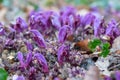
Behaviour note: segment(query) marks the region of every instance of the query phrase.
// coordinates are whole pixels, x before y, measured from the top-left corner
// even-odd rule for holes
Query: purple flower
[[[63,43],[66,39],[68,35],[71,35],[72,34],[72,30],[69,26],[65,25],[64,26],[60,28],[58,34],[58,38],[59,42]]]
[[[76,13],[76,9],[72,7],[68,6],[70,7],[66,7],[62,9],[60,13],[60,17],[62,25],[63,26],[64,25],[68,25],[72,27],[74,26],[75,22]]]
[[[68,52],[67,48],[63,43],[63,45],[59,47],[57,54],[57,58],[59,63],[62,64],[65,57],[68,57]]]
[[[102,27],[101,23],[102,25],[102,20],[98,18],[97,17],[94,21],[93,25],[94,29],[94,36],[97,37],[101,35],[99,34],[103,33],[101,31]]]
[[[26,66],[24,62],[23,53],[19,52],[17,53],[17,57],[20,62],[20,66],[21,68],[25,68],[25,66]]]
[[[110,43],[112,44],[114,39],[119,36],[120,36],[120,28],[119,28],[117,23],[116,20],[112,19],[108,24],[105,35],[109,36],[110,38]]]
[[[17,57],[20,62],[20,66],[21,68],[25,68],[28,67],[32,59],[32,52],[27,53],[26,61],[25,58],[24,60],[23,53],[19,52],[17,53]]]
[[[15,23],[14,28],[17,32],[21,32],[28,28],[27,24],[22,18],[18,17],[16,20],[16,25]]]
[[[120,80],[120,71],[116,71],[115,76],[116,80]]]
[[[36,53],[34,56],[34,58],[38,61],[41,66],[42,64],[42,68],[44,72],[48,72],[49,71],[48,68],[47,62],[44,56],[40,53]]]
[[[31,29],[36,29],[40,31],[41,32],[45,31],[44,32],[44,33],[48,30],[49,26],[47,26],[47,17],[49,17],[44,14],[47,14],[43,11],[38,11],[40,12],[35,12],[32,14],[31,15],[29,20],[29,24]]]
[[[91,26],[92,25],[95,18],[95,16],[91,13],[86,14],[83,18],[82,16],[82,22],[81,22],[83,27],[87,26],[85,25],[90,25]]]
[[[59,16],[60,15],[55,14],[51,16],[51,22],[54,27],[55,27],[58,31],[61,26],[61,22]]]
[[[39,46],[40,47],[41,47],[45,48],[46,46],[45,41],[42,35],[38,30],[32,29],[31,32],[33,35],[34,40],[36,41]]]
[[[114,30],[114,28],[115,28],[117,23],[116,22],[113,18],[108,24],[108,26],[106,30],[106,33],[104,33],[112,38],[114,38],[113,34]]]
[[[28,52],[30,53],[27,53],[26,59],[25,64],[26,62],[26,67],[29,66],[29,65],[32,60],[32,52]]]

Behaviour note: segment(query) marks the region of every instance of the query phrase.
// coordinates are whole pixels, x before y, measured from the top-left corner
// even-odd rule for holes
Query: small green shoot
[[[105,57],[107,57],[108,53],[109,55],[110,49],[109,51],[110,44],[108,42],[104,43],[101,43],[103,42],[99,39],[95,39],[91,41],[88,43],[88,46],[93,53],[95,51],[97,46],[100,46],[101,47],[101,51],[100,56]]]

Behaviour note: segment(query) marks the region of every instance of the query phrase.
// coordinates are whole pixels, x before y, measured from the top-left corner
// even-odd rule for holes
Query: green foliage
[[[8,74],[4,69],[0,68],[0,80],[7,80]]]
[[[105,57],[107,57],[108,53],[109,55],[110,49],[109,51],[110,44],[108,42],[104,43],[100,42],[102,41],[98,39],[95,39],[91,41],[88,43],[88,46],[91,50],[92,51],[94,52],[97,46],[100,46],[101,47],[101,51],[100,56]]]
[[[102,51],[100,55],[100,56],[105,57],[107,57],[108,53],[109,55],[110,49],[109,51],[110,44],[109,43],[105,43],[103,44],[102,45]]]
[[[95,48],[101,44],[101,40],[97,39],[95,39],[93,40],[88,43],[88,47],[93,51],[95,50]]]

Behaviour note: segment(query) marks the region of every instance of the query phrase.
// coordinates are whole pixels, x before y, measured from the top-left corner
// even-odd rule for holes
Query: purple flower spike
[[[112,80],[112,78],[108,76],[105,76],[104,80]]]
[[[17,32],[21,32],[25,29],[27,29],[28,25],[27,27],[27,23],[21,18],[19,16],[16,20],[16,23],[14,27]]]
[[[30,63],[32,59],[32,52],[30,52],[27,54],[26,61],[26,67],[29,66]]]
[[[63,63],[64,57],[68,55],[67,48],[64,44],[63,45],[59,47],[57,54],[58,61],[61,65]]]
[[[32,32],[34,36],[33,37],[35,41],[36,41],[39,46],[40,47],[41,47],[45,48],[46,46],[45,41],[41,33],[37,30],[34,29],[30,31]]]
[[[65,25],[66,26],[61,27],[58,34],[58,38],[59,42],[63,43],[67,37],[68,35],[72,34],[72,30],[69,26]]]
[[[47,62],[44,56],[40,53],[36,53],[34,56],[34,58],[38,61],[41,66],[42,64],[42,68],[44,72],[48,72],[49,71],[48,68]]]
[[[25,68],[24,58],[23,57],[23,53],[19,52],[17,53],[17,57],[20,62],[20,67]]]
[[[116,80],[120,80],[120,71],[116,71],[115,76]]]

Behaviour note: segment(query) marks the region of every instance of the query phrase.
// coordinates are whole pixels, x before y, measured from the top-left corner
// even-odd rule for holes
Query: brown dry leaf
[[[75,44],[74,47],[77,48],[78,48],[83,51],[90,51],[89,47],[88,46],[89,39],[85,39],[85,40],[80,41]]]
[[[99,80],[99,75],[100,73],[98,67],[94,66],[91,66],[87,72],[84,80]]]

